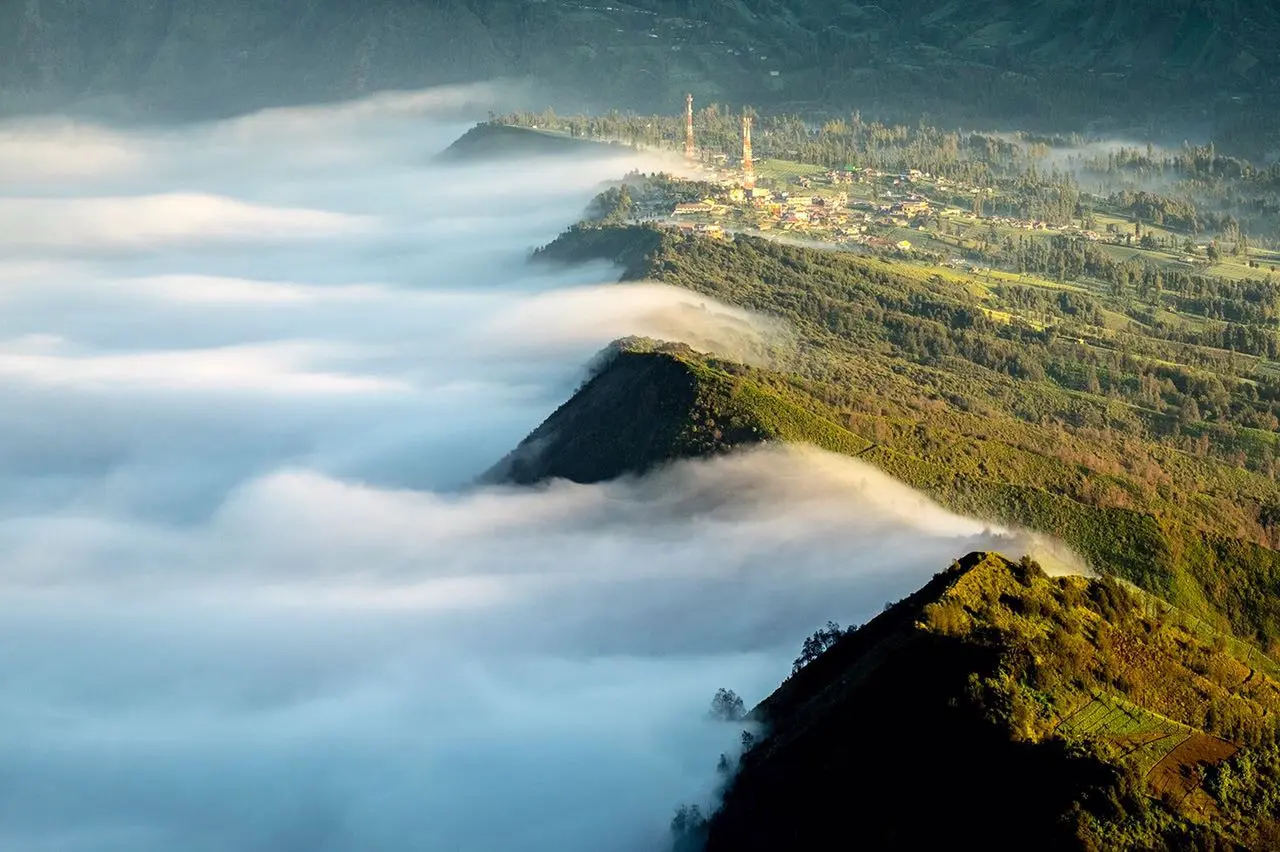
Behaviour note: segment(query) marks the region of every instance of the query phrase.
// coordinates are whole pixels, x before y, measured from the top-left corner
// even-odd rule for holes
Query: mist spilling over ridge
[[[577,217],[602,180],[659,162],[600,157],[445,165],[433,158],[467,127],[443,117],[482,90],[384,96],[322,108],[281,109],[173,130],[96,126],[61,118],[0,124],[0,326],[0,378],[7,402],[0,423],[0,671],[6,684],[0,733],[0,848],[56,852],[183,850],[653,850],[663,848],[675,804],[711,801],[717,755],[734,749],[741,730],[705,718],[711,693],[728,685],[753,703],[777,685],[805,635],[828,618],[860,623],[965,551],[1011,544],[1003,535],[946,512],[867,466],[811,451],[766,448],[591,487],[561,481],[529,490],[471,484],[576,389],[593,354],[618,336],[646,333],[714,350],[725,315],[767,337],[777,326],[668,286],[603,284],[617,277],[607,265],[553,271],[527,265],[527,253]]]

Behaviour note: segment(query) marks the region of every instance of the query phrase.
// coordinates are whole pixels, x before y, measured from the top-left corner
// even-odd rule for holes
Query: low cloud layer
[[[244,483],[203,523],[179,526],[75,516],[9,520],[0,530],[9,552],[0,659],[7,674],[3,823],[22,849],[662,849],[666,821],[676,800],[708,801],[717,754],[731,750],[738,731],[703,718],[712,690],[724,684],[758,700],[784,675],[803,635],[827,618],[861,622],[967,550],[1010,543],[969,521],[951,516],[857,462],[806,452],[773,450],[675,467],[645,480],[590,486],[559,483],[542,490],[497,489],[455,495],[375,488],[300,470],[284,470]],[[22,551],[34,538],[63,545]]]
[[[472,489],[468,484],[571,394],[591,356],[616,336],[647,333],[749,357],[784,332],[769,322],[668,287],[613,285],[608,267],[530,268],[525,256],[577,216],[602,181],[633,165],[612,159],[439,167],[431,158],[466,127],[445,118],[460,96],[420,92],[174,130],[103,129],[61,119],[0,129],[0,151],[24,150],[25,166],[0,173],[0,548],[0,675],[0,847],[48,852],[492,850],[662,850],[674,805],[710,799],[716,758],[739,734],[704,717],[712,692],[724,685],[758,701],[785,675],[803,637],[826,619],[861,622],[969,549],[1017,543],[933,506],[867,466],[813,452],[776,449],[672,467],[646,478],[594,486]]]

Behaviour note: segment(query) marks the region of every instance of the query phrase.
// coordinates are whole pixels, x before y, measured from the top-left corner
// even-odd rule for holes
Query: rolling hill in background
[[[294,101],[341,98],[384,88],[403,88],[519,76],[542,83],[532,101],[570,107],[675,110],[684,91],[694,91],[701,102],[726,101],[838,114],[856,108],[882,115],[914,117],[924,113],[965,123],[1000,120],[1062,127],[1096,119],[1119,125],[1152,120],[1171,133],[1215,119],[1225,125],[1250,124],[1259,97],[1267,97],[1280,69],[1273,47],[1280,32],[1280,9],[1268,1],[1042,0],[1032,3],[883,0],[879,3],[761,0],[640,0],[603,4],[574,0],[421,0],[378,0],[357,4],[325,0],[276,0],[253,4],[224,0],[131,0],[90,6],[70,0],[29,0],[0,8],[0,106],[9,112],[90,103],[106,108],[123,96],[155,116],[205,116]]]

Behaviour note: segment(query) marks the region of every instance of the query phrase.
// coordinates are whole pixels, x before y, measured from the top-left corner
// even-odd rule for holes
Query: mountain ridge
[[[675,849],[736,850],[803,848],[852,831],[868,849],[912,849],[959,842],[992,849],[1219,849],[1260,848],[1280,831],[1280,795],[1272,803],[1263,791],[1280,776],[1275,720],[1280,710],[1280,664],[1209,624],[1113,578],[1049,577],[1029,558],[1016,562],[998,554],[970,554],[857,630],[822,629],[810,638],[791,676],[751,712],[760,732],[752,734],[711,820],[679,820]],[[766,382],[767,372],[716,359],[685,346],[640,338],[620,341],[606,351],[581,389],[489,474],[489,480],[529,485],[557,477],[588,483],[641,474],[679,459],[705,457],[775,440],[833,446],[826,429],[846,431]],[[844,453],[866,458],[876,445],[848,432]]]
[[[907,277],[911,269],[879,258],[790,246],[739,236],[731,242],[685,236],[652,226],[577,226],[535,254],[538,261],[564,263],[607,260],[620,266],[622,280],[657,280],[744,308],[789,319],[801,348],[782,355],[791,366],[775,370],[715,364],[721,388],[725,380],[768,391],[759,404],[805,409],[857,440],[860,457],[937,500],[950,510],[1062,537],[1096,569],[1112,572],[1213,622],[1226,614],[1236,631],[1274,651],[1280,647],[1280,552],[1222,521],[1225,512],[1244,505],[1247,485],[1238,468],[1220,463],[1187,468],[1183,457],[1161,451],[1151,459],[1200,496],[1196,502],[1175,503],[1131,480],[1114,479],[1118,487],[1143,499],[1099,500],[1089,481],[1109,468],[1095,462],[1082,478],[1081,458],[1099,457],[1101,431],[1089,429],[1079,451],[1069,450],[1073,432],[1039,425],[1048,409],[1068,424],[1117,415],[1111,401],[1088,402],[1076,393],[1064,394],[1044,383],[998,377],[963,360],[931,367],[896,341],[937,340],[938,318],[963,333],[983,319],[978,302],[935,276],[923,281]],[[1034,417],[971,401],[970,393],[1007,394]],[[707,396],[728,411],[738,404],[718,390]],[[1204,515],[1211,491],[1226,503]],[[789,439],[815,443],[804,429],[795,429]],[[995,340],[976,349],[983,359],[1000,342]],[[1255,485],[1268,492],[1275,484],[1263,477]],[[1164,421],[1155,419],[1149,427],[1158,437]],[[1222,476],[1220,489],[1203,486]],[[1117,439],[1133,452],[1130,439]]]
[[[852,832],[868,849],[931,848],[942,843],[994,849],[1227,848],[1268,842],[1276,836],[1276,810],[1266,811],[1253,821],[1238,815],[1220,780],[1257,755],[1273,776],[1280,771],[1271,712],[1280,690],[1270,676],[1249,668],[1243,685],[1232,655],[1144,609],[1140,600],[1109,579],[1048,578],[1032,560],[1011,561],[998,554],[976,553],[962,558],[914,593],[857,629],[816,632],[824,651],[799,657],[794,674],[752,712],[764,732],[749,744],[719,808],[703,831],[707,851],[803,848]],[[1248,706],[1248,721],[1224,722],[1217,706]]]
[[[532,157],[551,157],[598,156],[611,153],[622,157],[633,150],[627,146],[577,138],[550,132],[486,122],[477,124],[435,156],[436,162],[449,163],[472,161],[491,161]]]
[[[484,481],[502,481],[526,485],[557,477],[590,484],[629,474],[643,474],[672,461],[726,453],[735,449],[772,441],[804,443],[855,457],[873,445],[815,413],[777,395],[755,383],[740,364],[702,355],[688,346],[635,337],[616,341],[599,357],[592,376],[513,451],[483,476]]]
[[[772,440],[813,444],[864,459],[957,512],[1060,536],[1104,575],[1049,578],[1033,560],[974,553],[857,630],[830,624],[807,639],[790,677],[754,709],[737,763],[725,755],[722,803],[709,820],[685,807],[672,823],[676,850],[716,852],[820,847],[836,837],[872,849],[1265,849],[1280,843],[1280,749],[1277,745],[1280,665],[1245,639],[1275,646],[1280,552],[1232,535],[1217,512],[1203,515],[1134,488],[1144,501],[1102,501],[1074,485],[1083,467],[1079,456],[1056,454],[1073,430],[1044,431],[1048,411],[1068,426],[1087,423],[1086,406],[1098,405],[1113,419],[1119,407],[1025,373],[995,379],[988,354],[938,359],[936,350],[984,326],[980,302],[943,275],[881,258],[782,245],[746,236],[723,242],[655,226],[577,225],[533,255],[539,263],[613,262],[624,280],[655,280],[792,322],[797,346],[774,368],[745,366],[679,345],[641,339],[616,343],[583,386],[520,446],[523,484],[561,477],[592,483]],[[980,388],[1018,388],[1017,403],[1039,394],[1035,420],[973,401]],[[988,337],[1038,345],[1051,338],[1041,328]],[[1196,483],[1218,476],[1216,461],[1180,475]],[[1163,421],[1150,411],[1151,432],[1129,431],[1159,443]],[[1239,503],[1249,483],[1230,471],[1240,488],[1222,490]],[[662,438],[655,453],[640,422]],[[899,391],[910,404],[894,410]]]
[[[500,3],[495,0],[374,0],[356,7],[330,0],[280,0],[247,6],[229,0],[124,2],[90,10],[70,0],[32,0],[0,10],[0,106],[11,113],[133,98],[155,116],[206,117],[292,102],[340,100],[372,91],[524,77],[544,87],[543,102],[650,110],[670,108],[690,89],[703,101],[743,101],[838,114],[854,109],[901,118],[927,113],[967,120],[1020,119],[1040,125],[1128,119],[1160,121],[1171,112],[1182,127],[1209,119],[1248,121],[1245,100],[1268,99],[1280,67],[1270,47],[1280,29],[1280,13],[1263,0],[1214,5],[1191,0],[1113,4],[1096,0],[1046,0],[1030,4],[901,0],[864,4],[817,0],[797,5],[774,0],[737,0],[733,2],[642,0],[599,6],[582,3]],[[1076,78],[1078,85],[1060,86],[1064,73]]]

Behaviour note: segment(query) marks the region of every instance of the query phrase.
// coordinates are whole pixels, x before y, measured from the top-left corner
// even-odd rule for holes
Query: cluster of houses
[[[1095,231],[1082,228],[1076,225],[1058,225],[1040,220],[1026,219],[998,216],[982,217],[982,221],[1025,231],[1054,233],[1083,238],[1092,242],[1098,242],[1103,240],[1103,236]],[[969,216],[965,217],[977,220],[977,216]]]
[[[822,195],[797,194],[760,188],[748,189],[733,186],[721,197],[675,205],[668,225],[684,232],[723,238],[728,234],[718,220],[751,210],[750,227],[765,231],[798,232],[833,242],[855,244],[881,249],[913,250],[908,240],[893,240],[870,233],[872,225],[893,225],[902,223],[874,206],[859,201],[850,206],[848,194],[844,192]],[[920,199],[908,199],[885,208],[912,211],[928,210],[927,203]]]
[[[944,189],[990,192],[964,186],[913,168],[900,173],[885,173],[869,168],[830,169],[823,174],[795,176],[788,189],[741,186],[741,177],[715,168],[713,180],[718,182],[721,190],[703,200],[675,205],[669,224],[682,230],[721,237],[726,233],[721,221],[728,217],[742,217],[746,226],[758,230],[799,231],[826,240],[908,251],[913,250],[909,240],[891,239],[874,233],[878,228],[924,229],[936,209],[917,187],[925,182]],[[984,217],[973,213],[953,211],[947,215],[1021,230],[1060,233],[1095,241],[1104,239],[1098,233],[1075,226],[1059,226],[1038,220],[996,216]],[[892,187],[876,191],[876,201],[857,200],[850,203],[849,194],[839,187],[855,184],[875,183],[892,181]],[[815,184],[823,186],[821,190],[812,189]]]
[[[714,223],[698,223],[683,221],[674,224],[675,228],[684,233],[695,233],[712,238],[723,239],[727,237],[727,233],[721,225]]]
[[[832,236],[842,236],[862,230],[871,217],[851,209],[847,193],[840,192],[829,195],[804,195],[761,188],[749,188],[734,187],[727,190],[723,198],[708,198],[701,201],[675,205],[671,215],[677,220],[693,217],[721,217],[745,210],[753,211],[753,220],[762,230],[808,230],[815,229],[834,230]]]
[[[848,168],[837,170],[830,170],[826,172],[825,177],[828,183],[835,185],[850,184],[864,182],[872,180],[879,176],[878,172],[872,168],[858,169]]]
[[[668,219],[669,226],[714,237],[724,237],[734,221],[751,230],[791,232],[796,231],[820,240],[908,252],[914,250],[911,241],[882,235],[889,229],[925,231],[934,216],[943,212],[921,193],[926,186],[954,192],[992,195],[994,189],[970,187],[914,168],[901,172],[883,172],[870,168],[847,168],[793,177],[788,188],[743,187],[743,176],[729,171],[722,163],[706,168],[708,182],[719,183],[720,190],[699,201],[677,204]],[[984,216],[980,213],[949,209],[945,218],[987,223],[1023,231],[1061,234],[1096,242],[1105,241],[1104,235],[1077,225],[1057,225],[1045,221],[1004,216]],[[861,199],[850,202],[849,193],[841,188],[856,184],[875,184],[874,201]]]

